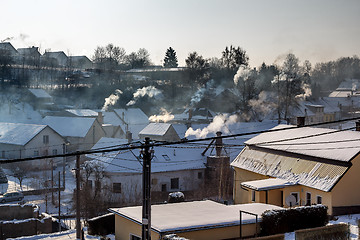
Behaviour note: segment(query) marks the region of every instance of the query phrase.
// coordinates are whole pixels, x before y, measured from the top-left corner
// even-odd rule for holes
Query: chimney
[[[98,112],[98,116],[97,119],[101,126],[103,123],[103,117],[102,112]]]
[[[297,117],[297,127],[301,127],[305,126],[305,117]]]
[[[221,155],[221,153],[223,145],[222,138],[217,138],[215,142],[216,154],[217,157],[220,157]],[[220,132],[216,132],[217,137],[221,137],[222,133],[223,132],[218,131]]]
[[[132,133],[130,131],[126,131],[126,138],[128,141],[128,143],[131,143],[132,141]]]
[[[356,121],[356,131],[360,131],[360,121]]]

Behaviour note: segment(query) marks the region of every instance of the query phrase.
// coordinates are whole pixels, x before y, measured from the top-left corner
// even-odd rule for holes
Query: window
[[[171,189],[179,189],[179,178],[172,178],[171,181]]]
[[[52,151],[52,155],[57,155],[58,151],[57,153],[57,149],[53,149]]]
[[[39,151],[38,150],[34,150],[34,156],[39,156]]]
[[[116,193],[121,193],[121,183],[113,183],[113,192]]]
[[[48,144],[49,142],[49,136],[48,135],[44,135],[43,138],[43,142],[44,144]]]
[[[296,201],[296,205],[299,205],[299,192],[294,192],[290,194],[294,196]]]
[[[167,192],[167,185],[166,184],[162,184],[161,189],[162,192]]]
[[[311,205],[311,194],[312,193],[308,192],[306,194],[306,205],[309,206]]]
[[[151,184],[154,185],[156,185],[158,181],[156,180],[158,179],[154,178],[151,180]]]
[[[1,153],[2,158],[5,158],[5,151],[2,151],[2,155]]]
[[[202,177],[202,172],[198,172],[198,179],[202,179],[203,175]]]
[[[141,237],[131,234],[130,235],[130,240],[141,240]]]
[[[256,198],[255,200],[256,193],[255,190],[252,190],[251,194],[252,194],[251,198],[252,202],[255,202]]]
[[[322,204],[322,196],[317,196],[317,204]]]
[[[170,161],[170,159],[168,155],[162,155],[163,157],[166,161]]]

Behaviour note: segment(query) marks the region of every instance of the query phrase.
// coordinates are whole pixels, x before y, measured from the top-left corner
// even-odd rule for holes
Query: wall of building
[[[130,240],[130,234],[132,234],[141,238],[142,234],[142,226],[138,223],[136,223],[118,215],[115,215],[115,240]],[[160,235],[152,230],[151,235],[151,239],[155,240],[160,239]]]

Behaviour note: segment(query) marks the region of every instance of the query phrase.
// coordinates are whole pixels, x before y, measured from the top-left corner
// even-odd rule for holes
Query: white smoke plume
[[[136,89],[138,90],[133,94],[133,99],[126,104],[128,106],[134,105],[138,99],[142,97],[147,96],[151,98],[159,99],[163,97],[163,96],[162,92],[153,86],[147,86],[149,87],[144,87],[140,89]]]
[[[305,99],[312,96],[312,91],[309,84],[305,83],[302,84],[302,88],[304,92],[305,93],[297,95],[296,98],[302,99],[306,100]]]
[[[106,111],[107,110],[109,106],[111,106],[115,105],[118,100],[120,97],[120,95],[124,92],[120,91],[122,90],[116,89],[114,94],[112,94],[107,98],[105,98],[105,102],[102,108],[102,111]]]
[[[214,134],[219,131],[220,131],[225,134],[229,134],[229,126],[238,122],[238,117],[237,115],[233,115],[229,116],[228,114],[222,114],[215,116],[212,122],[206,127],[202,129],[197,129],[195,130],[191,127],[186,131],[185,136],[186,137],[193,135],[197,138],[204,138],[208,136],[208,134],[214,133],[212,134]]]
[[[214,84],[214,80],[211,80],[206,83],[205,87],[203,87],[197,90],[193,96],[192,96],[190,104],[192,105],[190,106],[195,106],[193,105],[201,101],[207,91],[210,91]]]
[[[161,108],[161,115],[153,115],[149,117],[149,121],[154,122],[163,122],[165,123],[173,119],[174,119],[174,115],[173,115],[170,113],[165,110],[167,109]]]
[[[261,91],[257,99],[253,99],[249,100],[249,104],[251,107],[253,111],[253,114],[256,119],[260,121],[264,120],[267,116],[274,112],[276,105],[271,98],[267,92]]]
[[[250,77],[251,73],[251,72],[250,68],[247,67],[243,65],[241,65],[238,70],[233,79],[235,86],[237,86],[239,82],[239,80],[242,78],[245,82]]]

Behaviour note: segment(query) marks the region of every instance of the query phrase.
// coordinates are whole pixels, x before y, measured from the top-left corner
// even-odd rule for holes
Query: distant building
[[[18,51],[14,48],[10,42],[0,42],[0,50],[5,51],[11,56],[12,56],[14,61],[18,54]]]
[[[68,56],[69,60],[68,64],[71,68],[82,69],[89,69],[93,68],[93,64],[91,60],[88,57],[84,56]]]
[[[19,48],[17,49],[18,53],[18,58],[17,63],[21,65],[28,65],[38,67],[40,66],[40,59],[41,55],[38,49],[40,48],[36,47],[32,46],[34,47],[24,48]]]
[[[52,96],[49,94],[43,89],[37,89],[33,88],[35,89],[28,89],[29,93],[27,97],[27,102],[32,105],[33,105],[34,109],[52,109],[55,107],[54,105]]]
[[[54,155],[63,153],[63,144],[65,144],[65,141],[63,137],[51,127],[44,125],[31,124],[13,123],[6,123],[0,122],[0,154],[2,159],[12,159],[32,157]],[[32,160],[32,166],[41,167],[44,163],[40,160]]]
[[[235,171],[234,188],[234,200],[235,204],[254,202],[271,204],[283,207],[290,207],[286,200],[292,199],[289,204],[299,206],[317,204],[323,204],[329,207],[329,214],[336,215],[360,212],[360,191],[355,184],[360,181],[360,146],[360,131],[342,131],[331,129],[306,127],[289,129],[290,125],[280,125],[273,129],[281,129],[280,131],[263,133],[245,142],[246,146],[231,164]]]
[[[42,57],[42,59],[47,66],[56,67],[56,66],[65,67],[68,65],[68,60],[69,62],[67,55],[62,51],[58,51],[56,52],[45,52]]]
[[[155,141],[167,141],[171,142],[180,140],[180,138],[172,125],[167,123],[151,123],[144,128],[144,129],[139,132],[139,138],[144,141],[146,137],[148,137],[152,140]]]

